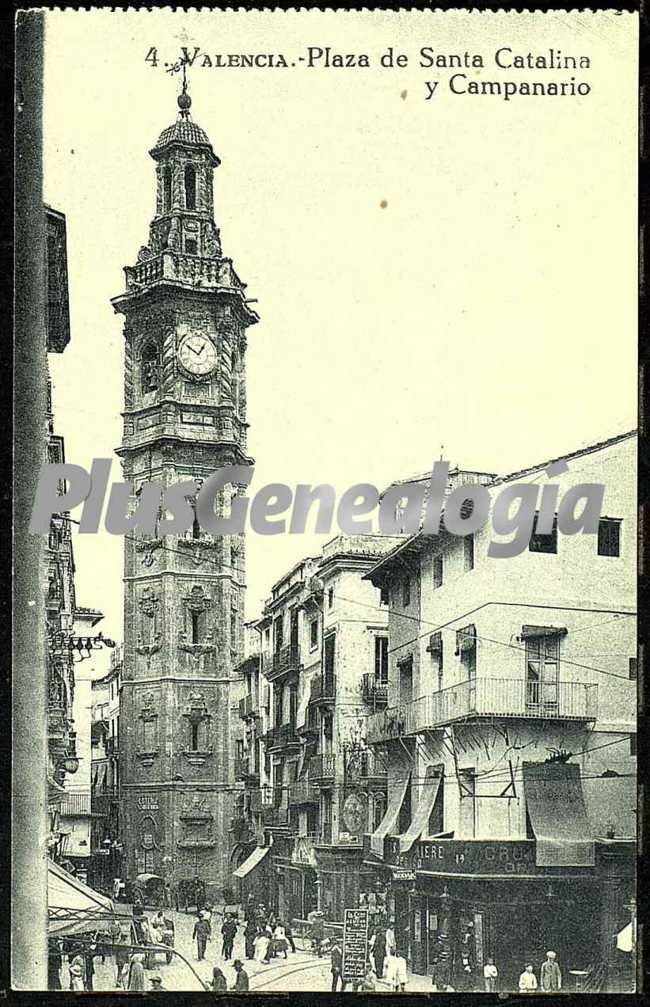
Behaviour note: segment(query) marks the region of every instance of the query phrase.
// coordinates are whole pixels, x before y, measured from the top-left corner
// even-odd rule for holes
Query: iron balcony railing
[[[455,721],[485,716],[512,718],[562,720],[595,720],[597,716],[597,685],[578,682],[539,683],[518,679],[502,679],[478,677],[402,705],[389,707],[368,717],[366,739],[371,743],[439,727]]]
[[[294,805],[315,804],[319,803],[319,791],[314,787],[313,782],[307,779],[293,782],[289,786],[289,804]]]
[[[91,795],[89,791],[85,793],[68,793],[63,798],[59,809],[60,815],[73,817],[80,816],[89,816],[91,813]]]
[[[263,807],[261,816],[263,825],[276,828],[287,828],[289,824],[289,811],[288,807],[284,808],[274,807]]]
[[[310,781],[321,781],[335,778],[336,762],[336,757],[332,754],[319,754],[311,757],[309,762],[308,773]]]
[[[301,664],[300,653],[300,649],[298,645],[287,645],[274,652],[271,659],[269,671],[271,676],[277,676],[287,672],[299,669]]]
[[[245,719],[256,714],[256,710],[254,706],[253,697],[250,693],[239,700],[239,716],[241,719]]]
[[[363,675],[362,684],[362,695],[365,701],[371,705],[380,706],[386,706],[388,698],[388,683],[377,679],[373,673],[368,673]]]
[[[264,739],[267,749],[271,747],[279,747],[287,745],[298,744],[299,740],[296,731],[296,727],[295,723],[285,723],[272,728],[264,735]]]
[[[310,702],[315,703],[334,702],[336,697],[336,689],[337,683],[335,674],[317,677],[313,679],[311,685]]]
[[[385,757],[383,758],[377,753],[370,749],[366,749],[360,752],[348,752],[346,758],[346,779],[349,784],[355,781],[364,782],[381,779],[385,780],[387,776],[387,766]]]

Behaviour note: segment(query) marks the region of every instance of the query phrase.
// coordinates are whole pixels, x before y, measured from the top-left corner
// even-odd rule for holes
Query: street
[[[215,915],[212,938],[208,943],[205,961],[197,961],[196,942],[191,940],[196,917],[192,914],[167,910],[167,914],[175,921],[175,949],[190,963],[191,967],[176,954],[168,966],[163,953],[159,956],[154,969],[145,970],[148,988],[152,988],[149,982],[151,976],[160,975],[164,989],[179,991],[200,990],[199,978],[206,984],[211,982],[213,966],[218,965],[225,975],[229,988],[234,986],[235,972],[231,961],[225,963],[221,955],[221,917]],[[296,939],[296,953],[288,952],[287,961],[281,955],[266,965],[245,959],[243,928],[241,923],[235,941],[232,960],[241,959],[249,976],[251,992],[262,990],[282,992],[309,990],[318,991],[331,991],[330,955],[325,953],[320,959],[308,949],[308,940]],[[107,957],[104,963],[99,956],[95,958],[94,990],[117,990],[114,959]],[[407,992],[431,992],[431,982],[429,977],[408,975]],[[64,990],[69,987],[68,970],[65,962],[61,972],[61,983]],[[385,984],[378,982],[377,992],[392,992]]]

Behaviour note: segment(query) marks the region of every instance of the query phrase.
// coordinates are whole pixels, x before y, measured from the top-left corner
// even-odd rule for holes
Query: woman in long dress
[[[131,964],[128,985],[129,990],[145,991],[146,988],[145,983],[145,975],[143,962],[145,956],[140,954],[134,954],[131,959]]]
[[[279,921],[275,927],[273,935],[273,940],[274,950],[276,953],[283,952],[285,960],[287,957],[287,953],[288,943],[284,926]]]
[[[255,955],[255,960],[260,963],[264,962],[266,960],[269,947],[269,937],[266,931],[259,929],[254,941]]]

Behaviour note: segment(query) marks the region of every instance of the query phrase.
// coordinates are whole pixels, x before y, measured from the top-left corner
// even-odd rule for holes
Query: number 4
[[[149,50],[145,58],[145,62],[150,62],[153,67],[158,65],[157,51],[157,47],[153,46]]]

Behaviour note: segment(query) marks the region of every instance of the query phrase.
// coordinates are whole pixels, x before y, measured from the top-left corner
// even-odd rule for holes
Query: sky
[[[46,12],[44,123],[44,199],[67,217],[71,342],[62,356],[50,355],[56,428],[65,438],[67,460],[88,467],[94,457],[114,457],[112,480],[122,479],[118,460],[123,400],[123,325],[109,301],[124,290],[123,266],[133,264],[155,209],[154,163],[147,154],[161,131],[175,120],[179,78],[164,71],[185,45],[210,54],[283,52],[295,67],[270,69],[195,67],[189,72],[193,119],[207,132],[222,163],[215,174],[215,212],[225,254],[231,257],[262,320],[247,333],[249,449],[256,462],[251,494],[270,482],[332,484],[340,491],[360,481],[379,487],[428,469],[440,457],[472,470],[510,472],[637,426],[636,285],[637,16],[608,13],[326,12],[68,10]],[[75,538],[78,603],[102,609],[104,634],[122,640],[122,540],[106,533]],[[442,54],[482,53],[486,62],[478,80],[586,80],[592,93],[581,98],[452,95],[448,72],[417,65],[422,45]],[[330,536],[248,536],[247,616],[256,616],[272,584],[302,556],[316,554]],[[531,72],[497,70],[492,55],[502,45],[522,53],[555,51],[590,58],[589,69]],[[310,46],[370,56],[372,67],[324,68],[299,61]],[[390,47],[410,58],[406,67],[381,68],[378,57]],[[440,80],[434,99],[426,101],[426,80]],[[155,45],[158,65],[144,58]]]

